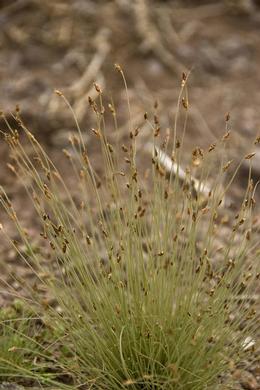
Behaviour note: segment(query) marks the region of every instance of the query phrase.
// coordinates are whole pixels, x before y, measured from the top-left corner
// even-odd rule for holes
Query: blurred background
[[[135,98],[131,102],[133,109],[136,102],[136,114],[145,109],[157,98],[169,116],[175,106],[183,71],[191,70],[190,82],[191,126],[198,136],[213,137],[223,130],[223,118],[226,112],[230,111],[234,130],[247,139],[254,133],[259,125],[260,31],[260,0],[221,0],[217,1],[203,0],[162,1],[148,0],[117,0],[111,1],[89,0],[0,0],[0,49],[0,105],[2,110],[12,110],[18,102],[24,115],[35,131],[44,132],[50,144],[58,139],[58,133],[69,129],[65,111],[59,105],[52,92],[56,88],[61,89],[72,104],[80,122],[86,126],[89,113],[87,107],[88,96],[94,94],[93,81],[99,82],[108,95],[112,96],[117,105],[123,102],[121,80],[113,70],[114,63],[119,63],[125,71],[130,91],[134,90]]]
[[[116,0],[112,1],[92,0],[0,0],[0,108],[12,122],[11,114],[18,103],[26,126],[40,139],[53,159],[59,162],[59,168],[66,172],[66,162],[60,159],[61,149],[68,145],[68,134],[76,129],[71,113],[60,98],[53,93],[55,89],[61,90],[72,105],[86,139],[90,146],[90,152],[98,162],[98,156],[91,147],[90,129],[94,126],[94,115],[88,104],[88,96],[94,98],[98,95],[92,83],[98,82],[108,99],[112,99],[116,106],[120,132],[128,131],[127,123],[128,119],[126,95],[121,77],[114,69],[115,62],[121,65],[127,78],[133,121],[136,126],[143,122],[144,112],[152,112],[155,100],[159,103],[158,112],[162,125],[169,128],[173,127],[177,101],[183,72],[190,72],[188,93],[190,106],[184,151],[188,156],[194,147],[207,148],[225,133],[225,116],[229,111],[232,134],[230,141],[229,159],[234,159],[237,163],[247,152],[257,152],[253,160],[253,176],[256,182],[260,177],[260,149],[253,141],[259,135],[260,117],[260,0],[178,0]],[[30,205],[23,191],[6,167],[8,152],[5,143],[1,140],[0,147],[1,159],[0,180],[24,217],[33,220]],[[232,189],[234,197],[241,197],[246,187],[248,167],[246,159]],[[15,261],[17,255],[2,245],[0,260]],[[1,211],[1,223],[8,223]],[[2,119],[0,129],[4,129],[5,125]],[[259,190],[256,195],[259,199]]]
[[[114,69],[114,63],[119,63],[123,68],[127,78],[133,115],[137,124],[156,99],[160,105],[160,116],[166,126],[171,126],[176,108],[176,100],[179,92],[182,72],[191,71],[189,82],[190,109],[188,131],[192,146],[207,146],[225,131],[225,113],[230,111],[232,128],[235,134],[233,141],[237,152],[242,154],[259,130],[260,116],[259,104],[260,100],[260,0],[178,0],[115,0],[111,1],[91,0],[0,0],[0,108],[7,112],[13,110],[16,104],[20,105],[25,122],[50,148],[62,145],[67,142],[67,135],[74,127],[70,113],[53,93],[55,88],[62,90],[70,102],[83,129],[88,130],[91,113],[88,106],[88,96],[95,98],[94,80],[100,84],[108,97],[112,97],[117,107],[120,123],[124,124],[126,105],[122,81]],[[258,154],[254,160],[254,174],[259,176],[260,158]]]
[[[136,118],[151,107],[155,99],[159,100],[162,115],[170,127],[179,91],[182,71],[191,71],[189,84],[190,110],[189,132],[193,134],[192,143],[210,143],[223,132],[225,112],[230,112],[233,130],[237,135],[236,143],[243,149],[249,139],[254,137],[259,127],[260,79],[260,0],[221,0],[217,1],[203,0],[131,0],[101,1],[97,0],[0,0],[0,24],[1,28],[0,43],[0,106],[3,111],[13,110],[18,102],[24,117],[31,130],[41,135],[50,147],[62,143],[64,136],[73,126],[70,114],[53,94],[55,88],[61,89],[71,103],[81,125],[87,129],[90,112],[88,108],[88,95],[95,97],[93,82],[97,81],[116,104],[123,121],[125,105],[122,81],[114,71],[114,63],[120,63],[127,77],[133,114]]]

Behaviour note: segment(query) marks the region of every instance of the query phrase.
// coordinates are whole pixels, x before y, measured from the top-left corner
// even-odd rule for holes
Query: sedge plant
[[[72,387],[100,389],[155,389],[190,390],[215,389],[228,370],[230,361],[237,362],[252,352],[255,346],[245,346],[245,340],[255,340],[258,317],[252,296],[259,276],[259,249],[254,238],[253,213],[255,187],[250,177],[241,206],[234,216],[230,215],[228,235],[220,247],[217,237],[227,223],[224,200],[234,175],[223,186],[223,179],[230,165],[225,160],[224,148],[229,136],[228,130],[221,140],[204,151],[195,147],[186,171],[182,170],[183,136],[178,140],[178,117],[171,135],[162,131],[157,114],[150,122],[148,115],[144,114],[144,122],[149,124],[151,129],[151,150],[149,173],[143,172],[139,157],[143,152],[137,141],[143,126],[133,128],[129,104],[129,129],[122,144],[117,130],[109,133],[106,123],[106,115],[112,115],[117,125],[115,107],[111,103],[108,110],[104,103],[101,88],[96,84],[97,99],[89,98],[90,109],[94,112],[97,123],[91,134],[100,144],[98,155],[93,156],[76,119],[77,134],[70,137],[70,150],[63,151],[72,167],[75,189],[66,184],[66,177],[60,173],[41,145],[27,128],[17,112],[16,119],[30,146],[25,148],[19,132],[9,127],[4,136],[11,150],[13,160],[12,171],[22,180],[35,208],[38,223],[41,227],[39,248],[35,252],[33,241],[17,215],[7,193],[1,189],[1,204],[13,222],[20,236],[20,241],[10,240],[22,259],[36,273],[39,284],[43,284],[57,303],[58,310],[45,304],[43,308],[35,293],[35,312],[44,311],[44,315],[55,326],[64,332],[71,355],[61,363],[65,374],[68,369],[73,382]],[[182,109],[187,116],[188,106],[186,90],[187,78],[184,74],[178,105],[178,114]],[[103,172],[97,172],[94,165],[97,159],[102,160]],[[57,90],[58,95],[74,113],[66,97]],[[165,155],[170,156],[172,166],[166,167]],[[218,164],[211,162],[213,153],[219,157]],[[117,67],[127,88],[123,70]],[[21,244],[26,247],[26,255],[20,249]]]

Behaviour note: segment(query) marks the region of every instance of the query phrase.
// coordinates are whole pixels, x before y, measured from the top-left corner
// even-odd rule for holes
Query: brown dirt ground
[[[190,110],[185,147],[188,155],[194,146],[207,147],[225,132],[225,114],[230,111],[232,132],[229,154],[236,162],[247,152],[256,151],[253,167],[253,176],[256,182],[260,177],[260,146],[252,147],[254,138],[259,135],[260,117],[260,71],[260,12],[259,1],[205,1],[174,1],[116,0],[112,1],[76,0],[15,0],[0,0],[0,108],[8,113],[19,103],[26,124],[44,144],[52,157],[58,161],[60,170],[66,172],[66,162],[59,162],[58,151],[67,145],[67,133],[76,130],[70,113],[53,93],[54,88],[62,90],[71,103],[86,137],[90,143],[89,131],[93,123],[93,116],[88,107],[88,96],[96,97],[92,82],[97,81],[116,104],[122,133],[127,119],[126,100],[122,82],[114,69],[114,63],[119,63],[123,68],[127,77],[133,118],[136,124],[141,122],[145,111],[151,112],[155,100],[159,100],[159,109],[162,125],[173,127],[176,103],[180,87],[181,74],[190,70],[189,91]],[[0,182],[15,201],[22,217],[34,223],[33,213],[22,189],[5,167],[9,155],[3,140],[0,144],[1,161]],[[32,278],[31,273],[18,263],[15,253],[0,240],[0,276],[8,280],[7,271],[10,267],[20,274]],[[237,372],[237,389],[260,389],[259,369],[255,363],[246,367],[241,378]],[[235,183],[232,194],[234,202],[240,199],[245,188],[248,168],[244,163]],[[3,285],[0,296],[0,305],[6,304],[11,296]],[[0,223],[9,224],[1,210]],[[18,282],[15,287],[18,293],[22,290]],[[259,205],[255,216],[259,218]],[[258,190],[255,198],[260,198]],[[146,132],[144,140],[150,135]]]

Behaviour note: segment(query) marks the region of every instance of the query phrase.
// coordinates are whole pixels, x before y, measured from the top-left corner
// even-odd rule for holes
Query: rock
[[[243,371],[242,376],[241,374],[240,382],[243,389],[248,390],[255,390],[259,389],[258,384],[255,378],[252,374],[247,371]]]
[[[25,390],[24,387],[13,383],[6,382],[2,382],[1,384],[0,382],[0,390]]]

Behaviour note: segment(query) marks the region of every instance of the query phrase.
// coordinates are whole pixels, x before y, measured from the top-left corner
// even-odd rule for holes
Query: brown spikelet
[[[157,172],[161,175],[159,176],[163,176],[161,177],[165,176],[165,171],[158,162],[157,164],[156,162],[156,168]]]
[[[71,159],[71,154],[65,149],[62,150],[62,151],[66,157],[67,159]]]
[[[44,193],[46,197],[46,198],[50,200],[52,198],[51,193],[47,185],[45,184],[43,184]]]
[[[100,85],[95,82],[94,85],[95,90],[100,94],[102,94],[102,90],[100,86],[98,86]]]
[[[91,131],[98,137],[100,137],[100,133],[99,130],[92,128]]]
[[[114,151],[114,150],[111,144],[107,143],[107,147],[110,153],[113,153]]]
[[[233,161],[234,160],[231,160],[229,161],[223,166],[222,171],[225,172],[227,171]]]
[[[158,137],[158,136],[160,133],[160,127],[159,126],[155,129],[154,133],[154,137]]]
[[[110,103],[109,102],[108,107],[109,109],[113,116],[114,114],[115,116],[116,111],[115,113],[115,109],[114,106]]]
[[[209,152],[213,151],[216,147],[216,143],[212,143],[214,144],[211,144],[208,150],[208,152]]]
[[[65,254],[67,250],[67,244],[65,243],[63,243],[62,248],[62,252]]]
[[[226,132],[222,138],[222,142],[223,141],[227,140],[230,136],[231,133],[230,130]]]
[[[132,177],[133,181],[137,182],[137,171],[136,169],[132,175]]]
[[[187,80],[187,74],[184,72],[182,72],[182,77],[181,86],[184,87]]]
[[[189,105],[188,102],[188,100],[187,99],[183,97],[182,99],[182,103],[183,107],[187,110]]]
[[[94,105],[94,101],[89,95],[88,97],[88,101],[90,106],[93,106]]]
[[[255,146],[256,145],[260,143],[260,136],[257,136],[254,142]]]
[[[176,144],[175,145],[176,149],[179,149],[181,145],[181,144],[179,140],[176,140]]]
[[[253,152],[248,154],[243,158],[247,160],[248,160],[255,156],[255,154],[257,153]]]
[[[122,73],[122,69],[120,65],[116,63],[114,65],[116,71],[118,71],[118,72]]]
[[[63,94],[60,90],[56,89],[54,92],[55,94],[59,96],[63,96]]]
[[[146,211],[146,209],[145,208],[141,209],[141,210],[139,214],[139,216],[141,219],[144,215]]]
[[[17,170],[16,169],[12,164],[8,163],[7,162],[7,167],[15,174],[17,174]]]

